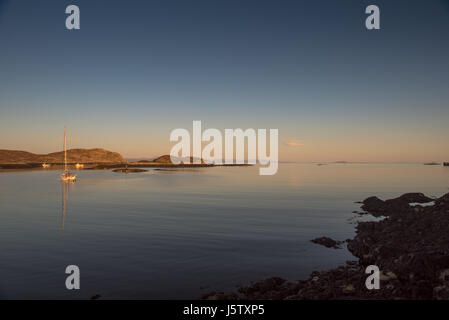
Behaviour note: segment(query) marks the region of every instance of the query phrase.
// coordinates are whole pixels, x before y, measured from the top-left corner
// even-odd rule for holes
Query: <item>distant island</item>
[[[40,167],[44,164],[53,165],[60,165],[63,163],[64,155],[63,151],[46,154],[36,154],[24,151],[12,150],[0,150],[0,168],[8,169],[9,168],[27,168]],[[75,149],[67,150],[67,160],[69,164],[115,164],[126,163],[123,157],[118,153],[98,148],[93,149]]]

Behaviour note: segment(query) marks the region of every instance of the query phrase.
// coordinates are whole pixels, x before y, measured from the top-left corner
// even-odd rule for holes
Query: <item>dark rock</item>
[[[439,198],[435,200],[435,207],[449,207],[449,193],[446,193],[446,194]]]
[[[433,201],[434,199],[427,197],[421,193],[407,193],[397,198],[386,200],[384,201],[376,197],[370,197],[364,200],[361,208],[365,211],[371,214],[376,217],[383,216],[389,216],[407,213],[415,209],[408,204],[413,203],[427,203]]]
[[[387,202],[390,201],[400,201],[408,203],[425,203],[433,201],[434,199],[428,197],[421,193],[407,193],[395,199],[387,200]]]
[[[382,215],[385,211],[385,202],[380,199],[376,197],[369,197],[362,202],[363,204],[361,207],[363,210],[372,214],[375,216]]]
[[[211,292],[200,298],[203,300],[238,300],[238,296],[234,293],[228,294],[221,292]]]
[[[280,300],[292,295],[296,293],[298,289],[296,285],[293,283],[288,282],[284,279],[277,277],[273,277],[254,283],[249,286],[244,286],[239,288],[239,293],[243,294],[246,299],[258,300],[262,299],[267,300]]]
[[[342,241],[337,241],[332,239],[328,237],[321,237],[311,240],[311,242],[322,245],[328,248],[332,248],[336,249],[341,248]]]

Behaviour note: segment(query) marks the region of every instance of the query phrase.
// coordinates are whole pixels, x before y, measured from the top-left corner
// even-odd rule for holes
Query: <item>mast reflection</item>
[[[62,190],[62,230],[64,230],[65,226],[65,219],[67,207],[67,203],[69,196],[69,192],[71,183],[69,182],[61,182]]]

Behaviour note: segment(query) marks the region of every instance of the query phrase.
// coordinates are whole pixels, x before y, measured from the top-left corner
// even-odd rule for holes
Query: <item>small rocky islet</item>
[[[328,237],[321,237],[311,240],[311,242],[322,245],[328,248],[340,249],[342,244],[345,242],[343,241],[339,241],[332,239]]]
[[[111,170],[116,173],[138,173],[147,172],[148,170],[137,168],[120,168],[116,169]]]
[[[320,272],[314,271],[307,280],[290,281],[275,277],[256,282],[239,288],[237,293],[220,293],[214,292],[204,295],[203,299],[218,300],[234,299],[249,300],[255,299],[296,300],[335,300],[359,299],[406,300],[429,299],[444,300],[449,299],[449,192],[438,199],[430,198],[421,193],[408,193],[396,198],[383,201],[376,197],[370,197],[361,202],[363,211],[375,217],[384,217],[379,221],[358,222],[356,228],[356,236],[346,241],[348,250],[359,260],[348,262],[340,267]],[[380,270],[380,290],[368,290],[365,285],[367,275],[364,270],[370,265],[377,265]],[[322,237],[311,241],[332,248],[338,247],[340,243],[329,238]]]

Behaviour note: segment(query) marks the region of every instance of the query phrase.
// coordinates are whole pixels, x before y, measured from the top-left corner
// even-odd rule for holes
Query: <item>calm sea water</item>
[[[80,299],[99,294],[104,298],[180,299],[185,298],[195,299],[212,290],[234,291],[236,285],[273,276],[280,276],[293,280],[307,277],[311,271],[334,267],[353,258],[346,250],[328,249],[310,242],[314,237],[327,236],[341,240],[354,236],[354,211],[360,208],[355,202],[372,195],[388,198],[398,196],[406,192],[423,192],[431,196],[440,196],[449,191],[449,168],[409,164],[340,164],[321,166],[310,164],[282,164],[276,176],[259,176],[257,167],[224,167],[166,171],[151,170],[147,173],[123,174],[106,171],[78,171],[79,181],[65,190],[58,179],[58,171],[2,172],[0,176],[0,298],[7,299],[23,298],[40,299],[47,298]],[[65,287],[65,267],[72,264],[79,266],[81,271],[81,291],[68,291]],[[63,212],[64,192],[66,196],[66,213]]]

